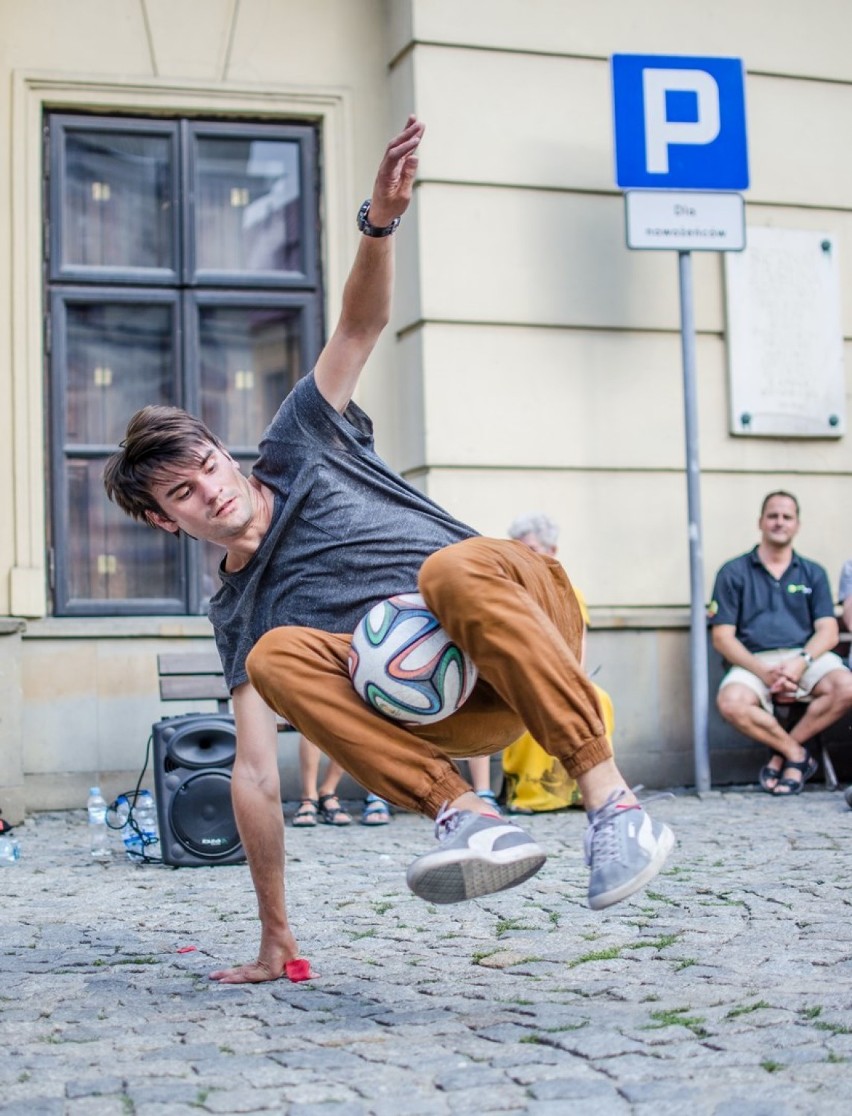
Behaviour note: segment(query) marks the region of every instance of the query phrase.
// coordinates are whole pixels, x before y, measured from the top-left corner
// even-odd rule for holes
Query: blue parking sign
[[[714,190],[740,190],[748,188],[749,180],[746,134],[744,71],[741,59],[676,56],[615,54],[611,57],[617,186],[624,188]]]

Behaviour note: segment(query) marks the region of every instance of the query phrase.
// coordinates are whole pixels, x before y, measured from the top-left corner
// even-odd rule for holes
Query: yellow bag
[[[569,776],[559,760],[551,756],[527,732],[503,751],[503,769],[505,777],[506,803],[507,810],[522,812],[545,812],[581,804],[582,799],[576,781]],[[614,709],[609,693],[595,685],[607,734],[611,741],[614,731]]]

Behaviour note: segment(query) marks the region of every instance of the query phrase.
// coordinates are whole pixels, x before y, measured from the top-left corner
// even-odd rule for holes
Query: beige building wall
[[[0,616],[26,617],[26,631],[11,624],[0,663],[15,660],[12,693],[23,692],[23,707],[0,721],[0,756],[16,749],[30,805],[78,805],[93,772],[116,782],[138,768],[152,721],[166,711],[156,697],[155,651],[210,640],[206,620],[65,620],[48,616],[42,257],[42,114],[45,108],[314,118],[322,123],[324,280],[331,322],[357,238],[353,213],[367,191],[385,139],[412,109],[428,123],[418,194],[400,235],[398,293],[393,321],[358,395],[376,421],[380,450],[428,493],[484,532],[502,535],[514,513],[543,507],[563,524],[563,559],[590,602],[620,723],[630,732],[616,741],[629,773],[649,783],[689,779],[687,631],[688,572],[677,256],[626,250],[622,196],[614,185],[608,55],[614,52],[734,55],[745,61],[752,187],[747,196],[747,224],[821,230],[837,237],[846,351],[852,334],[852,159],[842,138],[852,109],[852,9],[845,0],[720,2],[705,8],[664,0],[357,0],[0,0],[0,220],[11,235],[0,239],[0,498],[8,512],[0,539]],[[771,486],[791,487],[803,502],[802,551],[826,564],[833,580],[852,547],[845,509],[852,461],[848,437],[833,441],[732,438],[728,432],[724,287],[720,256],[694,254],[706,589],[720,562],[754,543],[758,501]],[[630,667],[639,654],[644,662],[641,686]],[[12,801],[0,773],[0,805]]]
[[[680,309],[676,253],[627,250],[622,196],[614,184],[609,55],[614,52],[731,55],[745,60],[752,188],[747,193],[746,223],[834,233],[839,246],[843,328],[848,353],[852,322],[852,160],[842,136],[852,106],[852,62],[841,44],[852,31],[852,8],[840,0],[821,0],[807,7],[768,0],[698,7],[659,0],[638,6],[614,0],[592,5],[561,0],[416,0],[394,7],[394,83],[414,90],[417,110],[430,126],[421,164],[419,286],[401,308],[407,378],[414,426],[422,428],[426,451],[410,436],[405,464],[413,473],[427,465],[429,492],[487,533],[501,534],[516,511],[541,506],[564,525],[562,557],[594,609],[685,608],[689,590]],[[803,503],[802,551],[825,563],[833,581],[852,549],[852,531],[835,511],[846,504],[852,460],[851,440],[755,439],[729,435],[723,270],[720,254],[693,253],[706,592],[720,563],[754,544],[759,501],[771,487],[792,487]]]

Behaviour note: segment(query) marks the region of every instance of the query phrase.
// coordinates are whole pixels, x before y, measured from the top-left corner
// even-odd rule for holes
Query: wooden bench
[[[158,673],[160,698],[164,701],[214,700],[219,714],[231,714],[230,692],[224,678],[223,669],[217,652],[212,650],[192,652],[166,652],[158,654]],[[288,722],[278,717],[278,732],[297,731]]]

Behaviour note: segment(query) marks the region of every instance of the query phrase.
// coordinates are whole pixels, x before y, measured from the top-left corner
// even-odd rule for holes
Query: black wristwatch
[[[813,664],[813,658],[807,651],[803,649],[799,654],[805,661],[808,668]]]
[[[367,198],[358,210],[357,223],[358,228],[361,233],[370,237],[379,238],[388,236],[394,233],[400,224],[400,217],[395,217],[390,224],[384,227],[378,227],[371,224],[368,218],[371,203],[371,199]]]

